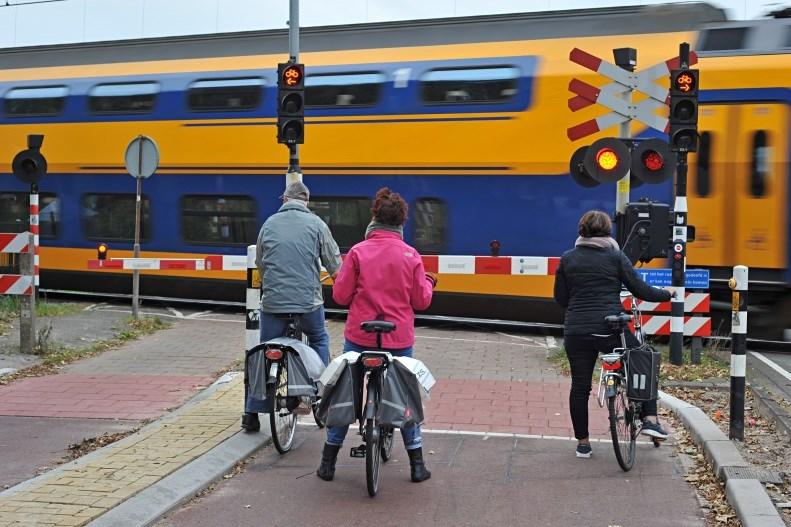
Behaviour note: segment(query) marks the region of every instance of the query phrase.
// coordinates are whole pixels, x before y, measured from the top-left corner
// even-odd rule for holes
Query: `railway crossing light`
[[[653,184],[661,183],[671,178],[674,174],[676,163],[676,157],[664,140],[656,138],[643,140],[638,142],[631,153],[631,176],[644,183]]]
[[[105,261],[107,257],[108,252],[108,248],[107,244],[103,243],[102,243],[98,245],[97,250],[97,256],[98,260],[103,261]]]
[[[278,97],[277,102],[278,130],[277,135],[278,143],[290,145],[304,144],[304,102],[305,98],[304,87],[304,65],[300,63],[288,62],[278,64]]]
[[[697,152],[697,136],[699,73],[698,69],[676,69],[671,71],[670,95],[669,132],[671,150],[678,152]]]
[[[28,135],[28,149],[19,152],[14,158],[12,162],[12,172],[19,180],[32,185],[38,184],[47,172],[47,162],[44,156],[39,152],[43,142],[44,135]]]
[[[586,151],[582,162],[582,166],[587,175],[594,180],[600,183],[616,182],[623,178],[630,169],[630,150],[619,138],[604,138],[596,141]]]

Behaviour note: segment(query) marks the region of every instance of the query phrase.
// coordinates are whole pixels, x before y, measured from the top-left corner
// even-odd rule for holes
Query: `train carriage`
[[[568,83],[572,76],[600,86],[605,80],[567,60],[574,46],[608,59],[614,47],[637,47],[639,68],[672,58],[682,41],[692,42],[701,56],[701,151],[690,159],[689,221],[697,227],[697,239],[689,248],[689,265],[709,267],[720,289],[731,265],[746,264],[768,303],[788,302],[788,114],[789,100],[788,25],[784,19],[728,24],[722,11],[701,3],[441,19],[302,29],[302,60],[307,66],[306,144],[301,148],[302,167],[312,194],[311,207],[330,225],[343,250],[362,239],[374,191],[385,184],[404,194],[411,207],[406,239],[425,255],[489,255],[491,241],[498,240],[501,255],[535,258],[536,268],[522,272],[465,268],[465,274],[443,273],[431,314],[555,323],[561,314],[552,301],[552,260],[572,245],[578,217],[588,208],[614,210],[615,186],[577,187],[568,175],[568,159],[579,145],[567,139],[566,128],[602,113],[596,106],[574,113],[567,109]],[[42,288],[128,292],[129,276],[86,269],[99,241],[109,243],[112,258],[132,255],[134,182],[123,169],[123,148],[140,133],[154,137],[161,150],[160,169],[144,183],[142,249],[146,256],[190,258],[213,254],[243,254],[264,219],[278,208],[288,152],[275,141],[276,64],[286,58],[286,31],[268,31],[0,50],[0,231],[23,230],[27,215],[26,186],[10,176],[10,161],[31,133],[44,134],[50,174],[42,181]],[[146,274],[141,282],[143,294],[234,301],[243,298],[244,276],[226,272],[170,271]],[[634,188],[631,195],[672,203],[672,184]],[[635,125],[631,133],[644,137],[657,135]],[[791,327],[791,321],[776,318],[773,329]]]

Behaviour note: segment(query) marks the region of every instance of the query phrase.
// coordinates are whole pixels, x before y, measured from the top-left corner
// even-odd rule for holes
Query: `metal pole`
[[[20,253],[20,275],[27,275],[31,277],[31,295],[22,295],[21,299],[20,328],[20,349],[22,353],[31,354],[35,353],[36,339],[36,304],[34,271],[35,267],[35,253],[34,240],[35,236],[31,233],[28,237],[28,242],[27,253]]]
[[[289,9],[289,52],[290,60],[294,62],[299,62],[299,0],[290,0]],[[301,181],[301,169],[299,165],[299,145],[289,145],[289,153],[290,151],[288,174],[299,174],[298,177],[287,175],[286,185],[294,181],[289,179]]]
[[[685,292],[686,253],[687,235],[687,216],[688,212],[687,203],[687,152],[679,152],[677,156],[677,166],[675,188],[675,198],[673,216],[673,226],[672,245],[681,245],[682,273],[673,273],[672,280],[672,285],[676,293],[676,298],[672,300],[671,307],[670,362],[675,365],[683,365],[683,351]],[[685,69],[689,67],[689,43],[682,43],[679,48],[680,68]],[[675,250],[670,254],[676,254]]]
[[[134,258],[140,258],[140,233],[141,215],[142,167],[143,145],[142,138],[139,142],[138,171],[136,178],[136,191],[135,214],[135,235],[133,253]],[[139,278],[140,280],[139,270],[133,269],[133,276],[132,314],[136,321],[139,317]]]
[[[745,390],[747,315],[748,267],[740,265],[733,268],[733,276],[729,281],[729,285],[733,291],[732,296],[732,336],[731,359],[730,405],[729,438],[744,441],[744,412]]]

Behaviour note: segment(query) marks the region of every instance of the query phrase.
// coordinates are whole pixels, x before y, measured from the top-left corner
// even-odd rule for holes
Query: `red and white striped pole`
[[[39,268],[40,264],[39,255],[39,197],[37,184],[31,185],[29,213],[30,213],[29,221],[30,231],[33,235],[34,239],[33,258],[34,267],[33,271],[34,277],[34,285],[36,289],[39,285],[40,281],[39,276]]]

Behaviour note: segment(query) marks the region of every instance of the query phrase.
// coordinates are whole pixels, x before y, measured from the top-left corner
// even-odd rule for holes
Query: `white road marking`
[[[140,314],[146,316],[173,318],[185,320],[191,320],[189,318],[166,313],[158,312],[142,312],[141,310]],[[227,322],[244,324],[246,320],[226,319],[199,318],[201,319],[192,319],[198,321],[221,322]],[[102,311],[131,314],[131,310],[113,309],[105,309]]]
[[[196,313],[191,314],[186,316],[187,319],[195,319],[207,316],[208,315],[213,313],[213,310],[206,310],[208,311],[204,311]]]
[[[415,335],[415,338],[430,339],[447,340],[454,341],[469,342],[491,344],[507,345],[516,346],[524,346],[525,344],[512,343],[508,342],[495,341],[474,339],[468,339],[445,337],[431,336],[419,335]]]
[[[175,318],[187,318],[181,312],[172,307],[167,307],[166,309],[174,315],[175,315]]]
[[[541,342],[534,339],[534,338],[508,334],[503,332],[495,332],[499,335],[515,339],[524,340],[529,342],[535,345],[544,346],[546,342]]]
[[[758,352],[749,352],[749,354],[755,357],[767,365],[788,380],[791,381],[791,374],[773,361],[769,359],[762,354]]]

